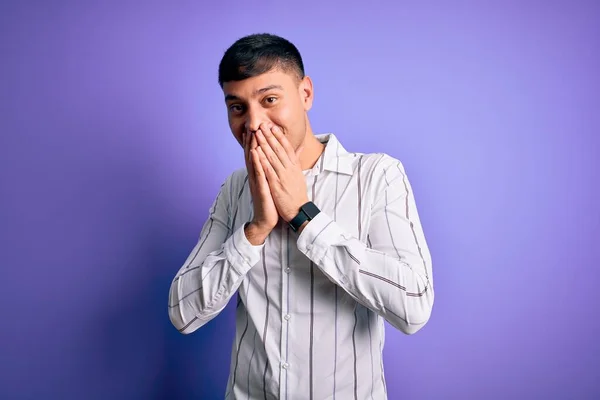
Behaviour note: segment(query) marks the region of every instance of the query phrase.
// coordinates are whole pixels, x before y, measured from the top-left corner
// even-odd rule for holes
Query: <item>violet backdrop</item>
[[[191,336],[182,336],[169,323],[166,305],[170,281],[194,245],[220,184],[231,171],[242,166],[241,152],[228,129],[225,106],[217,82],[217,65],[226,48],[245,33],[270,32],[285,36],[299,47],[317,92],[310,117],[316,133],[335,132],[349,151],[386,152],[405,163],[433,258],[436,300],[430,323],[414,336],[406,336],[388,326],[384,354],[390,399],[580,399],[600,397],[599,251],[600,45],[600,1],[440,1],[408,1],[332,2],[239,1],[153,2],[3,1],[0,5],[0,291],[0,399],[223,399],[234,327],[232,307]]]

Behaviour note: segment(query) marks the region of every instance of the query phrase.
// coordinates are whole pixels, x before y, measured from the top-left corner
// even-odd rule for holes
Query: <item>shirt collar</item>
[[[308,171],[308,175],[316,176],[317,175],[325,170],[343,174],[352,175],[353,173],[353,155],[347,151],[333,133],[328,133],[326,134],[314,135],[320,142],[325,144],[325,148],[312,169]]]

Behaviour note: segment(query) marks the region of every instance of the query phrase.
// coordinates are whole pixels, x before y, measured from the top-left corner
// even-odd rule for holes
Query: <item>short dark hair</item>
[[[238,81],[265,73],[275,68],[280,68],[284,71],[295,73],[301,81],[305,74],[302,58],[296,46],[286,39],[279,36],[267,33],[249,35],[239,39],[226,50],[219,65],[218,79],[220,86],[229,81]]]

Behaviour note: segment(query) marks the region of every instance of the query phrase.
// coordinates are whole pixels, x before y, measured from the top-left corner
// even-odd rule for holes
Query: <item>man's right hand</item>
[[[251,194],[253,202],[254,214],[253,220],[246,226],[245,231],[246,236],[251,244],[255,245],[259,245],[264,243],[267,237],[277,224],[279,220],[279,215],[275,206],[265,174],[260,161],[259,155],[257,151],[258,144],[254,134],[250,134],[246,132],[242,136],[242,141]]]

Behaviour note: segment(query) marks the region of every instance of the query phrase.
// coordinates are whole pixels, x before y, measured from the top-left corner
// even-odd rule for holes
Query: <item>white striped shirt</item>
[[[384,319],[404,333],[412,334],[425,325],[430,316],[434,300],[431,259],[419,218],[412,190],[401,162],[385,154],[348,153],[333,134],[315,135],[326,147],[313,168],[305,172],[308,196],[322,211],[297,235],[285,223],[277,226],[262,245],[254,246],[245,237],[244,225],[252,219],[253,210],[246,168],[237,170],[227,178],[213,204],[196,245],[172,282],[169,301],[169,313],[172,323],[183,333],[191,333],[219,314],[237,292],[236,332],[232,347],[230,373],[225,394],[225,399],[298,399],[379,400],[387,398],[382,353],[384,342]]]

